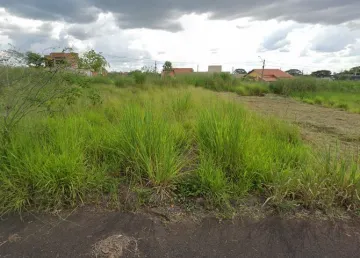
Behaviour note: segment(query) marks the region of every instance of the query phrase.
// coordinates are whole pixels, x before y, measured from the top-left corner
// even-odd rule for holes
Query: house
[[[209,65],[208,68],[208,73],[221,73],[222,71],[222,66],[220,65]]]
[[[257,81],[261,81],[262,80],[266,82],[271,82],[276,81],[279,79],[288,79],[293,78],[293,76],[279,69],[254,69],[247,74],[246,77],[251,78],[251,77]]]
[[[192,73],[194,72],[193,68],[173,68],[172,71],[163,71],[162,73],[162,77],[166,76],[164,75],[169,76],[174,77],[174,76],[182,74],[187,74]]]
[[[77,69],[78,67],[78,63],[79,57],[78,53],[70,53],[58,52],[54,52],[47,55],[45,55],[45,63],[46,67],[55,67],[60,65],[64,65],[69,67],[73,69]]]

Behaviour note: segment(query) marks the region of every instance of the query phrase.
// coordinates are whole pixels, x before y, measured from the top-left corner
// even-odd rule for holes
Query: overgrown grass
[[[233,92],[243,96],[262,96],[269,92],[269,88],[267,84],[257,82],[249,81],[244,78],[236,78],[228,73],[216,73],[212,74],[206,73],[199,73],[181,74],[174,77],[166,76],[168,77],[161,77],[160,74],[144,73],[138,71],[133,73],[130,75],[112,75],[110,80],[103,77],[95,77],[90,80],[95,83],[111,84],[113,82],[116,87],[145,86],[177,87],[178,86],[189,85],[197,87],[201,87],[207,89],[220,92]],[[104,82],[100,81],[104,80]]]
[[[249,96],[262,96],[269,92],[268,86],[263,83],[248,81],[243,78],[234,78],[231,74],[227,73],[216,73],[212,74],[204,73],[192,73],[194,74],[178,75],[175,79],[178,83],[192,85],[196,87],[201,87],[215,91],[221,91],[232,92],[236,93],[240,95]]]
[[[309,104],[321,105],[322,106],[343,109],[355,113],[360,113],[360,83],[352,81],[330,81],[312,78],[310,77],[303,77],[290,80],[281,80],[270,84],[270,90],[274,93],[293,97],[299,100]]]
[[[297,99],[305,102],[311,104],[321,105],[326,107],[342,109],[354,113],[360,113],[360,93],[342,92],[331,92],[321,91],[319,92],[310,92],[305,95],[305,97],[295,93],[291,95]]]
[[[124,202],[118,190],[122,184],[131,189],[144,189],[151,193],[148,200],[157,204],[179,200],[188,202],[197,198],[204,198],[208,208],[230,209],[250,195],[266,200],[266,204],[281,207],[284,203],[309,208],[331,209],[341,207],[352,210],[358,210],[360,202],[357,194],[360,189],[358,155],[351,160],[335,155],[320,156],[303,143],[297,128],[273,118],[263,117],[246,110],[237,103],[224,99],[210,91],[193,87],[170,88],[161,86],[140,88],[134,87],[118,88],[113,85],[92,85],[88,90],[98,90],[102,101],[94,104],[90,98],[82,97],[73,105],[65,108],[49,117],[46,113],[35,113],[23,120],[12,133],[10,143],[2,155],[0,167],[0,213],[19,212],[31,209],[51,210],[109,199]]]

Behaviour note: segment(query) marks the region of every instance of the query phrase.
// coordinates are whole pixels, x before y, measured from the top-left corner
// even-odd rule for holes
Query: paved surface
[[[240,219],[220,222],[214,218],[207,218],[200,222],[186,221],[171,223],[165,223],[156,218],[143,214],[138,214],[114,212],[100,212],[79,211],[66,218],[43,216],[35,217],[31,215],[24,217],[22,222],[18,217],[7,218],[0,222],[0,257],[95,257],[93,250],[94,244],[111,236],[127,236],[134,240],[133,244],[123,249],[123,256],[118,256],[108,248],[100,257],[187,257],[331,257],[359,257],[360,251],[360,224],[355,221],[341,222],[319,221],[293,219],[289,220],[273,217],[257,221],[246,219]]]

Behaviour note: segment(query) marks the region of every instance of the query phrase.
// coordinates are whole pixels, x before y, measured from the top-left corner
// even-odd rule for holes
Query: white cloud
[[[48,47],[56,47],[60,49],[66,46],[70,46],[80,52],[93,48],[106,56],[115,70],[126,70],[138,68],[144,65],[153,65],[156,59],[159,67],[166,60],[172,61],[174,66],[183,67],[188,66],[195,69],[206,70],[209,64],[221,64],[228,72],[233,68],[243,68],[247,70],[261,67],[259,55],[266,60],[267,67],[284,69],[297,68],[309,72],[317,69],[328,68],[337,71],[357,65],[360,54],[360,34],[358,26],[359,21],[354,21],[339,25],[300,24],[292,21],[279,21],[274,19],[258,21],[251,18],[242,18],[228,21],[210,19],[210,13],[197,14],[193,13],[180,16],[175,22],[181,26],[182,30],[175,33],[166,30],[146,29],[123,29],[119,27],[118,17],[110,12],[97,14],[97,18],[87,23],[71,23],[63,21],[44,21],[17,17],[0,8],[0,32],[1,48],[10,43],[24,51],[31,50],[40,52],[49,51]]]

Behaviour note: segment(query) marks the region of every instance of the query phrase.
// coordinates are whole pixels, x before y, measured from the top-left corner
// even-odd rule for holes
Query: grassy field
[[[105,80],[101,83],[113,84],[118,87],[137,86],[147,84],[161,86],[169,86],[174,87],[188,85],[209,89],[214,91],[233,92],[243,96],[261,96],[269,92],[269,88],[267,84],[249,81],[238,78],[234,78],[231,74],[225,73],[205,74],[196,74],[198,73],[179,75],[175,78],[171,77],[161,78],[160,75],[138,73],[134,73],[133,76],[118,76],[120,75],[111,76],[111,79],[107,78],[97,78],[94,80]]]
[[[290,96],[309,104],[321,105],[326,107],[339,108],[354,113],[360,113],[360,82],[344,81],[329,81],[311,78],[297,78],[293,80],[287,80],[275,82],[270,85],[270,90],[275,93]]]
[[[128,195],[124,196],[124,191],[133,193],[132,208],[148,205],[163,205],[167,203],[190,204],[202,197],[208,209],[234,210],[252,195],[270,206],[282,209],[295,209],[299,206],[308,209],[320,209],[325,211],[340,208],[356,211],[360,208],[358,193],[360,189],[358,155],[343,157],[334,150],[325,150],[321,153],[315,152],[302,142],[298,128],[270,117],[264,117],[249,111],[236,103],[218,96],[213,92],[203,88],[213,89],[212,83],[194,82],[197,87],[181,85],[178,81],[157,86],[136,77],[130,82],[119,83],[119,79],[104,83],[107,78],[93,78],[89,86],[81,89],[82,94],[56,112],[34,112],[24,117],[9,134],[6,146],[1,149],[0,180],[0,213],[19,212],[30,210],[50,211],[90,203],[105,203],[112,206],[123,207],[128,203]],[[77,79],[66,78],[68,83],[81,85]],[[227,79],[219,78],[223,81],[223,88]]]

